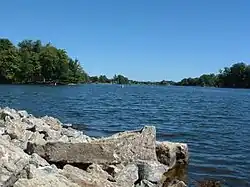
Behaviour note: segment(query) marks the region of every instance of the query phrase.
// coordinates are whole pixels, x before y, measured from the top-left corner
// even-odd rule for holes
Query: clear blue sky
[[[143,80],[179,80],[185,77],[198,76],[204,73],[218,72],[219,69],[239,61],[250,62],[250,0],[213,0],[209,1],[195,0],[186,1],[176,0],[80,0],[12,0],[0,1],[0,37],[7,37],[15,43],[24,39],[39,39],[45,42],[50,42],[60,48],[66,49],[71,57],[79,59],[87,72],[91,75],[105,74],[110,77],[116,74],[120,73],[132,79]]]

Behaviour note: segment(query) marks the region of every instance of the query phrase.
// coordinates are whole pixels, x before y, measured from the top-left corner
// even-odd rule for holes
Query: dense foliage
[[[19,43],[15,46],[7,39],[0,39],[0,83],[50,83],[54,82],[61,83],[69,83],[88,82],[88,75],[84,71],[80,65],[79,61],[71,59],[67,54],[66,50],[58,49],[50,44],[42,45],[41,41],[25,40]]]
[[[207,86],[216,87],[245,88],[250,88],[250,65],[248,65],[244,63],[237,63],[235,64],[234,64],[230,67],[226,67],[217,74],[218,75],[212,74],[205,74],[197,78],[186,78],[177,83],[176,84],[176,85],[189,86]]]

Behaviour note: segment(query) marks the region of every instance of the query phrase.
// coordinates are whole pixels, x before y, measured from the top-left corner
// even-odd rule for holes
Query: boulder
[[[187,187],[187,185],[182,181],[176,180],[174,180],[171,182],[172,183],[167,186],[169,187]]]
[[[100,175],[97,174],[99,173],[89,173],[85,171],[78,168],[74,167],[70,165],[65,165],[63,169],[60,173],[66,177],[70,180],[82,187],[116,187],[116,185],[112,182],[109,181],[104,178],[102,174]]]
[[[51,175],[38,176],[31,179],[26,179],[22,178],[17,181],[13,186],[14,187],[82,187],[67,179],[66,177],[59,174],[49,174]]]
[[[138,167],[134,164],[128,164],[127,166],[123,168],[115,178],[115,180],[117,183],[117,185],[127,187],[133,187],[135,182],[139,179],[138,172]]]
[[[143,180],[136,184],[135,187],[161,187],[159,185],[155,184],[152,183],[144,179]]]
[[[18,147],[16,147],[11,143],[1,138],[0,139],[0,186],[12,186],[21,175],[28,165],[29,161],[29,156],[23,152],[23,150]]]
[[[52,130],[59,131],[62,129],[62,123],[57,119],[52,117],[46,116],[45,116],[40,119],[44,120],[45,123],[49,125]]]
[[[42,167],[51,165],[48,163],[48,162],[37,154],[35,153],[33,153],[30,158],[30,159],[29,163],[35,165],[36,167],[40,167],[41,166]]]
[[[21,110],[17,111],[17,112],[21,118],[25,118],[29,117],[29,115],[27,111],[23,110]]]
[[[99,139],[86,143],[76,143],[54,142],[48,142],[44,145],[33,143],[28,144],[27,150],[31,153],[36,153],[45,158],[49,161],[55,162],[78,163],[86,163],[109,164],[115,164],[123,162],[132,162],[138,160],[157,160],[155,149],[155,128],[150,126],[146,126],[140,131],[135,131],[120,133],[112,136],[108,138]]]
[[[0,119],[5,120],[8,115],[10,118],[10,119],[14,119],[15,120],[20,119],[20,117],[16,110],[8,108],[7,106],[6,108],[2,109],[0,109]]]
[[[188,148],[187,144],[181,143],[176,143],[164,141],[165,142],[156,142],[156,152],[158,161],[163,164],[169,166],[170,169],[176,166],[176,164],[187,164],[188,162],[189,157],[188,152]]]
[[[18,140],[22,139],[22,138],[25,133],[25,126],[24,126],[21,124],[17,122],[6,122],[6,132],[11,138],[12,139],[18,139]]]
[[[159,184],[163,182],[162,180],[164,179],[164,173],[168,172],[169,169],[168,166],[162,164],[157,161],[138,161],[137,164],[138,168],[139,178],[141,180],[146,180],[150,182],[155,184]]]

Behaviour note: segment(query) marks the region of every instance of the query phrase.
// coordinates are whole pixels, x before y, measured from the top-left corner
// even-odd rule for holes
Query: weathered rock
[[[94,175],[78,168],[74,167],[70,165],[65,165],[61,173],[63,175],[69,179],[70,180],[82,187],[115,187],[115,184],[107,180],[101,175]]]
[[[171,182],[172,183],[167,186],[169,187],[187,187],[187,185],[182,181],[176,180],[174,180]]]
[[[35,153],[33,153],[30,158],[30,159],[29,163],[35,165],[36,167],[40,167],[40,166],[44,167],[45,166],[49,166],[50,164],[44,159],[37,154]]]
[[[45,130],[50,129],[50,126],[49,125],[45,123],[45,121],[39,118],[31,117],[27,118],[23,118],[22,121],[22,122],[26,123],[28,128],[30,129],[34,129],[33,131],[41,132],[43,131],[47,131]]]
[[[6,131],[9,136],[10,134],[11,139],[18,139],[18,140],[22,139],[23,136],[25,132],[25,126],[24,126],[21,124],[17,122],[6,122]]]
[[[159,185],[155,184],[152,183],[144,179],[145,180],[140,181],[139,183],[134,186],[136,187],[161,187]]]
[[[59,172],[55,165],[40,167],[37,168],[36,166],[31,164],[30,166],[29,164],[29,174],[28,178],[30,179],[35,178],[40,178],[41,176],[45,176],[45,177],[52,174],[56,174],[59,173]]]
[[[0,138],[0,186],[9,186],[13,185],[15,181],[19,178],[23,170],[26,170],[26,166],[28,165],[29,160],[29,156],[22,151],[19,147],[16,147],[8,141],[4,140],[5,139]]]
[[[157,157],[159,162],[168,166],[169,166],[170,169],[174,167],[177,164],[184,164],[188,163],[189,156],[188,153],[188,148],[187,144],[180,143],[166,142],[157,142],[156,145],[156,151]]]
[[[0,137],[1,138],[7,141],[11,141],[11,139],[9,135],[5,134],[1,136]]]
[[[168,172],[169,169],[168,166],[162,164],[157,161],[138,161],[137,164],[139,171],[139,176],[140,180],[146,180],[152,183],[157,184],[162,182],[163,176],[164,173]]]
[[[69,137],[74,137],[75,138],[81,136],[83,133],[80,131],[78,131],[70,127],[66,128],[63,128],[61,132],[63,136],[64,135],[65,135]]]
[[[5,121],[2,119],[0,119],[0,125],[1,129],[2,127],[6,127]]]
[[[43,134],[38,133],[40,132],[37,132],[33,133],[29,141],[29,143],[37,144],[41,145],[45,145],[46,144],[46,140],[44,138],[45,135]]]
[[[62,142],[69,142],[69,138],[65,135],[61,136],[57,141]]]
[[[23,110],[21,110],[17,111],[17,112],[21,118],[25,118],[29,117],[29,115],[27,111]]]
[[[82,187],[69,180],[65,177],[59,174],[49,174],[51,175],[40,176],[34,177],[36,178],[28,179],[20,179],[15,183],[13,187]]]
[[[155,149],[155,127],[144,127],[141,131],[137,132],[136,131],[130,132],[120,133],[108,138],[97,140],[92,141],[88,143],[75,143],[53,142],[48,142],[44,145],[30,143],[27,149],[32,153],[36,153],[45,158],[49,161],[58,162],[77,163],[81,163],[114,164],[122,162],[130,162],[138,160],[157,160]]]
[[[115,180],[119,186],[133,187],[135,182],[139,179],[138,172],[138,167],[134,164],[128,164],[126,167],[119,172],[118,176],[115,177]]]
[[[27,148],[27,144],[29,140],[30,140],[33,135],[33,133],[29,131],[27,131],[25,130],[23,135],[20,139],[20,137],[17,139],[12,139],[11,141],[15,146],[19,147],[24,150]]]
[[[13,120],[20,119],[20,117],[16,110],[8,108],[8,107],[5,108],[0,110],[0,119],[4,119],[5,121],[7,115],[8,116],[11,118],[9,119],[15,119]]]
[[[102,167],[96,164],[91,164],[87,169],[86,171],[89,173],[90,173],[94,176],[98,176],[104,179],[107,179],[112,180],[113,178],[110,174],[103,170]]]
[[[46,116],[42,117],[41,119],[45,121],[45,123],[49,125],[52,130],[59,131],[62,129],[62,123],[57,119],[52,117]]]
[[[0,127],[0,135],[1,135],[5,134],[6,128],[4,127]]]

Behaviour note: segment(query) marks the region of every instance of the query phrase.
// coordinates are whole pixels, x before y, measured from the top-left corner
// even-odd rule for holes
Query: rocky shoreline
[[[187,186],[184,179],[178,176],[176,169],[185,167],[188,163],[189,156],[187,144],[182,143],[164,142],[156,142],[156,130],[154,126],[146,126],[142,129],[135,131],[128,131],[115,134],[109,137],[101,138],[95,138],[84,135],[83,132],[74,129],[69,125],[63,124],[57,119],[46,116],[37,118],[23,110],[19,111],[8,108],[0,109],[0,186],[5,187],[33,187],[37,186],[46,187],[182,187]]]

